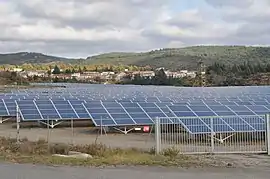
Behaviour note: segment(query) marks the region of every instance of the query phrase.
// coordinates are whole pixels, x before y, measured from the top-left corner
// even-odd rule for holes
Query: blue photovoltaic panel
[[[256,114],[259,115],[264,115],[270,112],[270,110],[268,110],[265,106],[261,106],[257,105],[259,106],[253,105],[249,106],[245,106],[248,108]]]
[[[195,112],[200,111],[212,111],[205,105],[200,105],[192,106],[194,105],[188,107],[190,108],[190,109]]]
[[[69,101],[61,100],[52,100],[53,105],[54,105],[62,119],[75,119],[79,118],[78,114],[76,112],[70,104]]]
[[[255,113],[250,110],[245,106],[226,106],[237,115],[255,115]]]
[[[103,103],[103,105],[106,110],[114,120],[117,125],[135,125],[136,123],[133,119],[121,105],[120,103],[114,102],[107,102]]]
[[[121,103],[121,104],[125,110],[129,115],[135,122],[135,123],[139,125],[146,124],[153,124],[153,121],[149,115],[148,117],[148,115],[138,103],[132,103],[134,104],[128,103]],[[140,103],[143,104],[143,103],[144,102]]]
[[[25,101],[21,100],[23,101],[17,101],[18,107],[19,105],[19,110],[23,121],[31,121],[42,120],[43,118],[39,111],[38,110],[34,102],[32,101]]]
[[[173,102],[173,100],[167,97],[159,97],[159,101],[162,103],[166,103]]]
[[[113,126],[117,125],[117,124],[109,114],[100,102],[95,102],[87,101],[84,105],[86,109],[89,113],[96,124],[97,125]]]
[[[83,104],[84,103],[80,103],[79,101],[79,103],[72,101],[70,101],[71,104],[73,108],[76,112],[76,113],[79,117],[81,119],[92,119],[91,115],[90,114],[87,110]]]
[[[205,104],[209,106],[210,105],[222,105],[220,103],[215,100],[205,100],[204,103]]]
[[[194,118],[190,119],[189,118],[185,119],[186,118],[181,118],[179,119],[182,123],[189,131],[189,132],[194,133],[207,133],[211,132],[211,130],[202,120],[198,118]]]
[[[151,103],[152,102],[160,102],[160,99],[156,97],[146,97],[146,101]]]
[[[163,118],[168,117],[161,109],[156,103],[147,103],[149,104],[143,103],[139,103],[139,105],[143,110],[151,119],[156,119],[154,118],[159,117]]]
[[[265,101],[254,101],[253,103],[256,105],[269,105],[269,103]]]
[[[235,130],[221,118],[212,118],[213,122],[213,131],[216,132],[232,132]],[[202,121],[205,122],[206,125],[211,126],[211,118],[203,118]],[[211,130],[211,127],[210,128]]]
[[[215,117],[214,128],[215,132],[246,131],[263,130],[264,119],[258,115],[264,115],[270,112],[270,87],[216,87],[194,88],[141,86],[124,85],[126,86],[112,85],[58,84],[57,85],[66,85],[66,88],[27,89],[12,90],[12,93],[0,94],[1,98],[8,101],[0,103],[0,115],[16,115],[16,99],[24,101],[19,107],[25,118],[31,120],[47,118],[64,120],[65,119],[92,119],[97,126],[101,124],[111,126],[138,125],[153,124],[154,118],[160,117],[163,123],[180,123],[185,126],[189,132],[198,133],[202,133],[209,132],[209,122],[208,117]],[[186,119],[194,120],[194,124]],[[242,116],[252,116],[255,118],[245,117]],[[32,113],[28,108],[34,109]],[[173,119],[166,118],[171,116]],[[180,120],[174,117],[180,117]]]
[[[61,115],[59,113],[56,109],[52,102],[49,100],[38,100],[36,101],[35,102],[35,103],[43,118],[44,119],[62,119]]]
[[[219,102],[223,105],[236,105],[236,103],[235,102],[227,101],[217,101]]]
[[[15,100],[11,99],[5,99],[4,102],[6,107],[8,111],[10,116],[16,116],[16,104]]]
[[[0,100],[0,116],[9,116],[9,114],[7,110],[7,106],[6,108],[5,104],[3,100]]]
[[[175,116],[180,117],[196,117],[196,114],[192,111],[191,110],[188,106],[168,106],[168,107],[172,112]]]

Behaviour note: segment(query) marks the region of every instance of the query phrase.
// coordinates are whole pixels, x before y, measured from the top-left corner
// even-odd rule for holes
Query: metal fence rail
[[[255,128],[258,129],[258,126],[264,126],[260,130],[253,130],[249,131],[244,129],[245,125],[237,123],[233,123],[233,128],[238,130],[229,131],[225,125],[220,125],[215,121],[220,119],[224,117],[195,117],[188,118],[190,125],[196,128],[196,125],[198,128],[202,127],[197,124],[198,118],[203,119],[201,120],[210,122],[206,124],[210,128],[210,132],[208,131],[203,132],[198,130],[200,132],[193,132],[189,131],[187,127],[180,122],[176,123],[172,123],[169,121],[179,121],[179,118],[156,118],[155,130],[156,152],[159,153],[165,149],[175,147],[181,154],[193,154],[216,153],[266,153],[270,154],[269,150],[270,148],[270,125],[269,114],[264,116],[260,116],[260,120],[256,123],[257,116],[241,116],[246,121],[255,121],[255,123],[250,124]],[[230,120],[232,121],[237,118],[239,118],[239,116],[229,116]]]

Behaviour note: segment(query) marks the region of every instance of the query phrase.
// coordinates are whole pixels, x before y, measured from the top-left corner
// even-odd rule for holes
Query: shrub
[[[72,150],[80,152],[89,154],[93,156],[105,157],[103,156],[105,156],[107,152],[109,152],[110,149],[105,145],[100,143],[93,143],[93,144],[73,146],[71,149]]]
[[[155,147],[151,147],[149,151],[149,154],[153,154],[152,155],[156,154],[156,148]]]
[[[49,150],[51,154],[59,154],[68,155],[69,151],[69,146],[66,144],[58,143],[54,143],[56,144],[52,144],[49,146]]]
[[[177,147],[173,146],[174,147],[167,148],[163,150],[162,154],[165,156],[170,157],[168,158],[173,159],[177,157],[178,154],[179,156],[180,151]]]

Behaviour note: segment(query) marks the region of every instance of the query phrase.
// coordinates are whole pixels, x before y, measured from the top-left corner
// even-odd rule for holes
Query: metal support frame
[[[0,124],[1,124],[11,119],[13,118],[11,117],[10,117],[3,119],[3,117],[0,117]]]
[[[130,128],[132,129],[127,129],[126,125],[124,128],[124,130],[118,129],[120,128],[113,127],[114,129],[120,132],[125,134],[125,135],[134,130],[136,128],[134,127]]]
[[[219,138],[215,137],[216,133],[212,133],[211,131],[211,136],[210,134],[211,140],[214,139],[219,142],[222,143],[226,142],[224,141],[230,138],[235,135],[235,133],[230,135],[223,138],[222,139],[222,135],[220,132],[219,136],[221,136]],[[212,144],[212,140],[211,142]]]
[[[62,123],[64,121],[59,121],[59,122],[56,120],[47,120],[47,122],[39,121],[37,122],[39,122],[46,125],[47,126],[51,128],[53,128],[58,125]],[[53,122],[56,121],[56,123]]]
[[[235,133],[230,135],[223,138],[221,133],[219,134],[219,138],[215,137],[216,135],[216,133],[214,131],[214,124],[213,120],[215,119],[211,118],[210,119],[211,135],[210,134],[211,140],[212,153],[213,151],[214,153],[214,140],[215,140],[221,143],[224,143],[224,141],[230,138],[235,135]]]
[[[103,135],[103,130],[104,132],[104,134],[107,135],[106,128],[105,130],[105,126],[103,126],[103,120],[101,116],[100,123],[100,135]]]

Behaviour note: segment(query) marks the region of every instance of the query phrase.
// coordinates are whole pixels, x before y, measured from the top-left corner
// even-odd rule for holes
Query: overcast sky
[[[270,0],[0,0],[0,53],[24,51],[30,51],[69,57],[85,57],[91,55],[105,52],[120,51],[145,51],[153,49],[171,47],[180,47],[203,44],[208,45],[212,44],[225,45],[269,45],[270,41]]]

